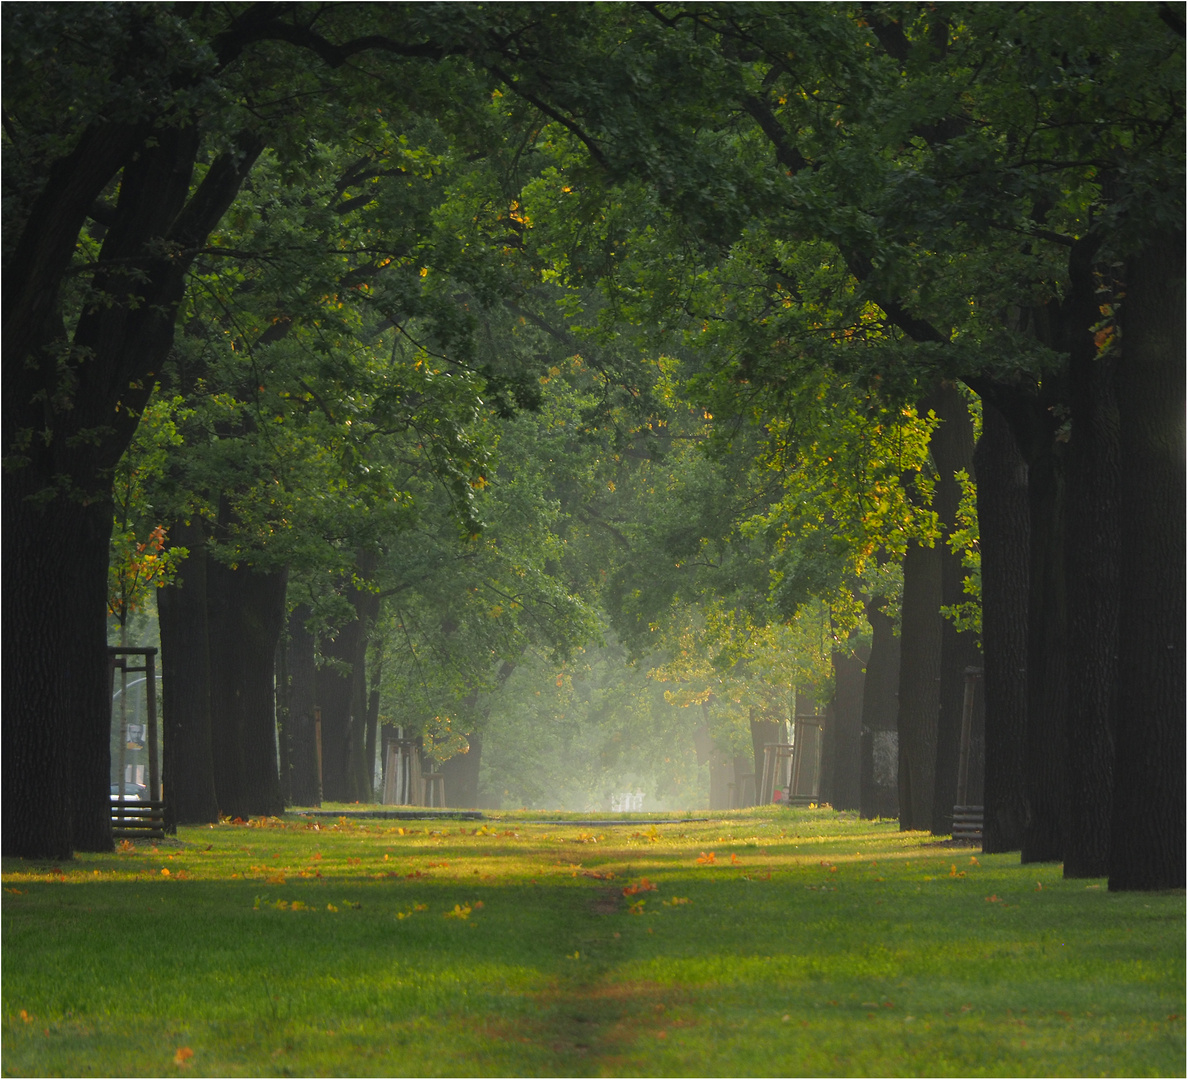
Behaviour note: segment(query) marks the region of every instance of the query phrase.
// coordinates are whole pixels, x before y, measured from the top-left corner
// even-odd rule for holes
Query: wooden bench
[[[981,843],[983,836],[984,806],[966,806],[956,805],[953,811],[953,824],[952,835],[954,840],[962,840]]]
[[[165,839],[164,801],[128,801],[121,803],[114,801],[111,804],[111,816],[113,837],[117,839]]]

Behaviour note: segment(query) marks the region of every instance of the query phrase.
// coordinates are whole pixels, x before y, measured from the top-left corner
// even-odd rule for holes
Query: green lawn
[[[1103,882],[1063,881],[1059,865],[1019,866],[1018,855],[986,856],[829,809],[742,811],[699,823],[540,824],[521,814],[490,815],[485,821],[304,821],[182,829],[176,839],[54,866],[3,860],[3,1071],[5,1075],[1185,1075],[1185,909],[1183,893],[1110,894]]]

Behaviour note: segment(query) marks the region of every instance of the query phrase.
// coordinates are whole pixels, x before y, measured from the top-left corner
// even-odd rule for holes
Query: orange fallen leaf
[[[180,1067],[186,1067],[191,1059],[194,1055],[194,1051],[188,1047],[179,1047],[174,1056],[174,1063]]]
[[[716,853],[712,851],[708,853],[702,852],[696,861],[699,864],[714,864],[716,860]]]

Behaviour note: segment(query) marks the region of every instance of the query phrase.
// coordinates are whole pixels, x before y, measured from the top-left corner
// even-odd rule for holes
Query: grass
[[[1110,894],[1102,881],[1063,881],[1059,865],[1020,866],[1017,855],[989,856],[827,810],[763,809],[698,822],[548,825],[511,813],[480,822],[300,820],[179,830],[179,838],[51,866],[4,859],[2,1026],[4,1075],[669,1075],[1185,1075],[1185,894]]]

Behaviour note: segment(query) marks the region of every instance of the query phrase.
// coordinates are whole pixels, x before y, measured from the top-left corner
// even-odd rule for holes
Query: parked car
[[[123,802],[149,801],[149,797],[147,785],[130,782],[124,782],[123,787]],[[117,782],[110,785],[110,799],[114,802],[120,800],[120,786]]]

